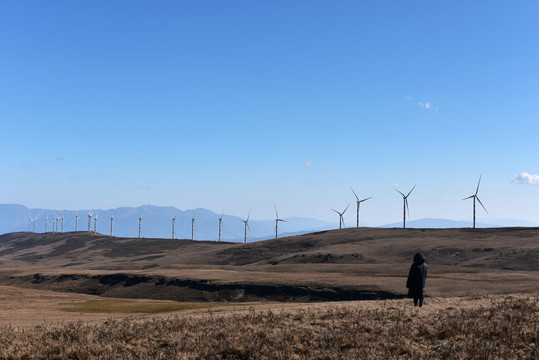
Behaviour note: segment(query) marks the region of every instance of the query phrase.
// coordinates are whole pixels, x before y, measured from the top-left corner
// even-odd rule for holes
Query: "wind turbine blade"
[[[333,209],[330,210],[332,210],[338,214],[340,215],[340,214],[337,210]]]
[[[404,197],[405,197],[405,195],[397,189],[394,189],[399,193]]]
[[[415,189],[416,185],[414,185],[414,186],[406,196],[407,197],[411,194],[414,189]]]
[[[476,197],[476,198],[483,208],[488,215],[488,212],[478,197]]]
[[[278,218],[278,214],[275,203],[274,204],[274,208],[275,210],[277,220]]]
[[[247,223],[249,221],[251,210],[249,210],[248,216],[247,219]]]
[[[461,200],[465,200],[475,197],[475,195],[474,195],[467,197]]]
[[[366,198],[359,201],[360,203],[368,200],[372,198],[373,197],[368,197],[370,198]]]
[[[478,183],[477,188],[475,194],[476,196],[478,193],[478,192],[481,180],[482,175],[481,173]]]
[[[342,213],[343,214],[346,212],[350,204],[351,203],[349,203]]]
[[[355,196],[357,200],[358,202],[359,200],[359,199],[353,188],[351,186],[351,189]]]

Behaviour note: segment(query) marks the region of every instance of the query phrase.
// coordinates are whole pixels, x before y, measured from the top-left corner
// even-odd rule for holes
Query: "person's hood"
[[[415,264],[421,264],[425,263],[425,259],[424,255],[420,253],[416,253],[413,260]]]

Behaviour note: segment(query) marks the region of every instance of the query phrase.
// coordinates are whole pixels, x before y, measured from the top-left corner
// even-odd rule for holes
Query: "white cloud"
[[[431,109],[432,108],[432,104],[429,102],[418,102],[418,105],[423,108],[427,109]]]
[[[536,175],[530,174],[526,172],[522,172],[521,174],[513,176],[511,183],[520,184],[535,185],[539,185],[539,175]]]
[[[391,184],[391,186],[397,188],[395,187],[399,187],[400,184],[398,183],[395,183]]]
[[[410,96],[406,96],[406,99],[408,100],[412,100],[414,99]]]
[[[419,101],[421,102],[417,102],[417,105],[422,108],[428,110],[433,110],[437,112],[440,109],[438,105],[435,104],[430,101]]]
[[[311,167],[312,165],[312,163],[308,161],[302,164],[304,167]]]

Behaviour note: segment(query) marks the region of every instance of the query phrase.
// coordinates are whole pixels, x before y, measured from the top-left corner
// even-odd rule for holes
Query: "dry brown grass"
[[[496,297],[479,299],[455,299],[450,303],[428,299],[423,309],[409,307],[409,301],[372,302],[369,306],[362,306],[360,302],[327,304],[323,306],[296,305],[279,309],[278,305],[263,310],[255,308],[240,311],[220,312],[207,311],[203,313],[144,320],[129,319],[112,320],[96,324],[80,322],[55,325],[42,325],[25,330],[7,326],[0,327],[0,359],[14,358],[141,359],[399,359],[403,358],[428,359],[539,359],[538,339],[539,325],[539,298],[530,296]]]
[[[191,302],[155,301],[138,301],[119,299],[109,299],[105,300],[88,300],[83,302],[69,303],[61,304],[60,310],[70,312],[85,313],[114,314],[154,314],[199,309],[228,306],[230,304],[224,303]]]

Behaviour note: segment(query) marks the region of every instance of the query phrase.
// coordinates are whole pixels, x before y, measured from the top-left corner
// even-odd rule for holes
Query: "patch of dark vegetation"
[[[69,238],[67,239],[66,239],[64,244],[59,245],[55,247],[54,248],[47,256],[51,257],[60,256],[72,251],[77,250],[85,246],[86,245],[86,241],[76,238]]]
[[[153,260],[163,258],[163,255],[149,255],[151,256],[146,256],[136,260],[136,261]]]
[[[42,254],[38,254],[35,252],[30,252],[23,255],[18,256],[13,259],[21,261],[26,261],[32,263],[34,263],[39,261],[45,256]]]
[[[107,240],[105,239],[95,244],[88,250],[105,250],[103,255],[110,258],[131,257],[145,255],[154,256],[155,259],[163,256],[161,253],[177,249],[185,242],[177,241],[179,240],[165,239],[145,239],[142,241],[138,240],[123,240],[119,241],[116,239]]]
[[[268,262],[273,265],[280,263],[283,264],[305,264],[318,263],[322,264],[326,263],[337,264],[357,264],[368,263],[364,256],[358,253],[344,254],[320,253],[315,254],[296,254],[287,258],[280,260],[279,262],[275,261]]]
[[[148,265],[144,265],[142,268],[143,270],[147,269],[151,269],[158,268],[159,266],[159,264],[146,264]]]
[[[32,278],[32,282],[33,284],[37,284],[42,283],[45,279],[44,277],[39,274],[34,274]]]

